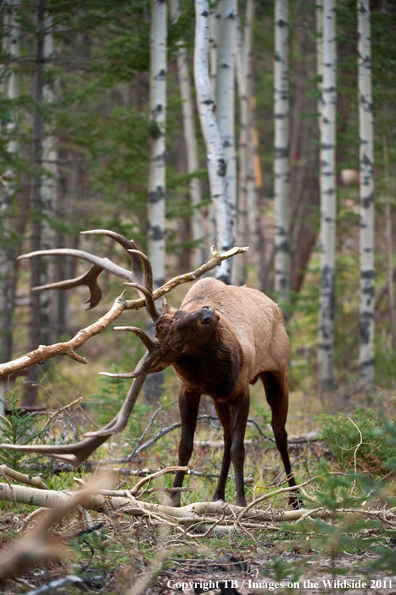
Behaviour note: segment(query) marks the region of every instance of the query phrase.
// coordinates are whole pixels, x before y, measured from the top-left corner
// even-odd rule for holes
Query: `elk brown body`
[[[101,429],[86,433],[84,440],[70,444],[0,444],[0,448],[39,453],[65,461],[77,467],[111,436],[124,430],[147,375],[164,369],[171,364],[180,381],[179,400],[182,428],[179,450],[179,464],[186,467],[191,456],[201,394],[212,396],[217,413],[224,430],[224,452],[219,481],[213,500],[224,500],[226,481],[231,461],[234,465],[238,505],[246,505],[243,480],[244,450],[244,438],[249,409],[249,385],[261,380],[272,412],[272,425],[276,443],[282,459],[290,488],[296,486],[289,459],[285,426],[288,408],[288,372],[289,344],[282,315],[276,304],[261,292],[245,287],[228,286],[213,278],[200,279],[188,292],[179,310],[163,305],[162,315],[155,306],[155,300],[175,286],[178,277],[163,285],[154,295],[152,267],[147,256],[138,250],[135,242],[109,230],[92,230],[82,233],[108,236],[121,245],[129,256],[130,270],[97,255],[74,249],[57,249],[32,252],[18,258],[28,258],[53,255],[72,256],[91,263],[91,267],[83,276],[34,288],[37,292],[52,289],[67,289],[86,284],[90,292],[87,308],[94,308],[100,301],[102,294],[97,278],[105,270],[125,280],[124,285],[135,288],[144,300],[146,309],[156,326],[156,336],[154,341],[138,327],[116,327],[116,330],[131,331],[140,338],[147,350],[132,373],[105,375],[133,379],[123,405],[113,419]],[[225,259],[248,249],[235,247],[220,256],[212,245],[212,259],[188,275],[196,278]],[[173,487],[181,487],[185,472],[177,472]],[[301,504],[294,489],[289,501],[296,507]],[[174,505],[180,505],[180,490],[171,494]]]
[[[228,286],[212,277],[197,281],[188,292],[179,310],[165,306],[164,312],[156,324],[156,337],[162,353],[161,363],[171,364],[180,382],[179,401],[182,429],[179,450],[179,466],[187,465],[191,456],[201,394],[207,394],[212,398],[220,421],[224,429],[224,452],[219,481],[213,500],[224,500],[226,481],[231,461],[234,465],[238,506],[246,506],[243,481],[244,449],[244,438],[250,403],[249,385],[261,380],[272,412],[272,423],[276,444],[281,455],[290,487],[295,485],[288,454],[285,425],[288,411],[288,375],[289,343],[281,311],[269,297],[257,290],[246,287]],[[174,487],[181,487],[185,472],[178,472],[175,478]],[[170,495],[174,505],[180,505],[180,490]],[[291,498],[292,503],[296,505],[296,498]]]

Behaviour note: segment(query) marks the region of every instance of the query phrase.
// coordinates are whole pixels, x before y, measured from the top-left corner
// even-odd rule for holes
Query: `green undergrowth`
[[[356,406],[350,415],[340,414],[323,414],[318,417],[320,424],[319,436],[333,454],[336,460],[342,467],[347,469],[351,467],[370,474],[379,475],[386,473],[389,469],[389,462],[396,459],[396,446],[386,435],[386,430],[389,422],[395,422],[395,417],[391,420],[380,413],[371,408]]]

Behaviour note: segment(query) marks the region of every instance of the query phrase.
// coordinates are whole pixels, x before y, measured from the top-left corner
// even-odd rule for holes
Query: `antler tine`
[[[93,432],[86,433],[85,436],[91,438],[107,437],[116,433],[122,432],[125,428],[128,422],[131,413],[138,397],[147,375],[147,373],[143,373],[133,381],[126,398],[120,410],[113,420],[100,430]],[[146,353],[140,361],[138,365],[143,362],[148,354]]]
[[[137,246],[134,240],[129,240],[120,234],[117,233],[110,230],[105,230],[99,229],[97,230],[91,230],[80,232],[84,235],[105,235],[115,240],[127,251],[131,264],[132,278],[140,285],[146,285],[141,261],[140,257],[136,257],[135,253],[138,252]],[[145,297],[142,294],[141,297]]]
[[[152,293],[146,288],[135,283],[123,283],[124,285],[136,288],[137,289],[144,294],[146,301],[146,308],[148,313],[154,322],[157,322],[161,315],[156,308]]]
[[[67,290],[78,286],[85,285],[87,286],[90,292],[90,297],[84,302],[88,304],[87,310],[95,307],[100,303],[102,296],[102,290],[97,281],[99,274],[104,270],[103,267],[93,264],[86,273],[76,278],[34,287],[32,291],[41,291],[54,289]]]
[[[156,345],[156,344],[142,329],[135,327],[128,326],[124,327],[114,327],[114,330],[124,331],[128,331],[132,332],[139,337],[148,350],[149,350],[153,349]]]
[[[99,374],[104,376],[116,378],[138,378],[144,375],[151,373],[154,364],[158,362],[158,358],[161,354],[160,348],[158,343],[154,343],[154,348],[148,351],[141,359],[136,366],[134,371],[129,373],[119,374],[110,373],[104,372],[99,372]],[[153,371],[159,371],[158,369]]]
[[[79,467],[99,446],[105,442],[108,436],[98,436],[96,437],[88,438],[80,442],[69,445],[65,444],[61,445],[32,445],[0,444],[0,448],[4,448],[11,450],[26,452],[32,452],[45,455],[69,463],[75,467]]]
[[[114,263],[107,258],[102,258],[84,251],[73,249],[52,249],[50,250],[41,250],[18,256],[18,260],[39,256],[54,255],[61,255],[77,257],[92,263],[113,274],[128,281],[133,281],[132,273],[126,269]]]
[[[144,285],[152,294],[153,290],[153,279],[151,262],[150,261],[146,254],[137,249],[130,249],[127,251],[131,254],[136,254],[140,259],[144,261],[145,266],[144,273]]]
[[[67,462],[76,467],[80,466],[100,445],[104,443],[109,436],[124,429],[138,397],[146,377],[144,373],[132,383],[122,407],[114,419],[97,433],[93,433],[83,441],[74,444],[50,445],[24,445],[0,444],[0,448],[3,448],[25,452],[33,452],[38,453]]]

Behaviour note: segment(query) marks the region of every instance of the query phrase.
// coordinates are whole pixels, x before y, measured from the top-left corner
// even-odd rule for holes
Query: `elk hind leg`
[[[264,386],[267,400],[271,408],[272,414],[271,424],[273,429],[276,444],[283,463],[289,486],[292,487],[296,485],[295,479],[291,469],[291,465],[288,452],[287,433],[285,427],[287,418],[289,397],[288,394],[288,373],[265,372],[260,376]],[[299,498],[291,494],[289,498],[289,503],[293,505],[293,508],[298,508],[302,505]]]

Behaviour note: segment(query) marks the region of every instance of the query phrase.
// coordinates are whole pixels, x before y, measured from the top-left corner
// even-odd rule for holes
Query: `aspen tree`
[[[275,250],[274,273],[274,284],[281,307],[288,301],[288,297],[290,285],[289,244],[288,190],[289,186],[289,76],[288,53],[289,30],[288,25],[288,0],[275,0],[275,42],[274,65],[274,125],[275,129],[274,148],[274,198],[275,220]]]
[[[182,104],[183,125],[187,160],[187,169],[189,174],[194,173],[199,168],[197,142],[195,130],[194,113],[186,49],[183,46],[183,42],[178,41],[177,60],[178,74]],[[204,235],[203,230],[202,216],[199,207],[202,200],[201,183],[198,178],[191,178],[190,183],[190,196],[191,204],[194,208],[192,220],[192,235],[195,242],[202,240]],[[171,19],[176,22],[179,17],[179,13],[180,5],[179,0],[170,0]],[[196,249],[194,255],[194,264],[199,264],[205,261],[206,256],[204,248]]]
[[[360,163],[359,185],[360,189],[360,291],[359,332],[359,372],[360,380],[365,383],[373,383],[375,367],[374,357],[375,353],[374,342],[374,222],[373,129],[372,95],[371,86],[371,45],[370,22],[370,9],[369,0],[358,0],[357,4],[358,22],[358,89],[359,111],[360,151],[359,159]]]
[[[165,278],[165,181],[165,134],[166,112],[166,85],[167,63],[167,5],[166,0],[152,0],[151,5],[150,59],[150,112],[151,116],[150,129],[150,161],[148,191],[148,255],[153,268],[154,278],[154,290],[162,285]]]
[[[217,55],[218,59],[216,93],[216,115],[222,141],[224,157],[227,166],[226,175],[226,194],[230,209],[231,223],[234,229],[233,236],[235,232],[237,185],[235,143],[235,61],[237,37],[236,33],[237,11],[237,0],[222,0],[219,6],[220,18],[218,22],[218,50]],[[232,273],[231,282],[235,283],[235,266],[232,266]]]
[[[155,290],[165,282],[165,207],[166,173],[165,154],[166,148],[165,137],[166,115],[167,40],[167,0],[151,0],[150,62],[150,158],[148,192],[147,227],[148,237],[148,254],[153,270],[153,286]],[[161,386],[164,378],[163,373],[159,372],[148,377],[145,386],[145,396],[150,402],[158,399],[161,393]],[[154,324],[148,318],[147,323],[147,330],[150,335],[154,335]]]
[[[320,193],[321,197],[320,210],[320,285],[318,335],[318,380],[321,387],[331,389],[334,385],[334,326],[335,304],[335,237],[336,215],[336,178],[335,174],[336,128],[336,48],[335,25],[335,0],[323,0],[323,55],[321,94],[320,141]]]
[[[195,0],[196,18],[194,60],[194,73],[198,111],[206,148],[209,179],[211,195],[214,206],[216,221],[216,247],[218,251],[222,252],[232,248],[234,241],[234,231],[232,223],[230,206],[227,199],[225,179],[227,167],[224,157],[222,142],[214,111],[215,104],[209,77],[207,50],[208,46],[209,12],[209,4],[207,0]],[[229,261],[224,261],[215,273],[217,278],[229,284],[231,280],[231,267]]]
[[[220,18],[220,15],[218,11],[219,7],[219,3],[216,3],[215,7],[210,10],[209,19],[209,53],[210,75],[210,79],[213,96],[216,97],[217,73],[217,59],[218,37],[218,22]],[[215,243],[217,234],[216,229],[216,217],[214,205],[211,203],[208,209],[207,231],[206,236],[207,240],[206,253],[210,252],[210,246]]]

